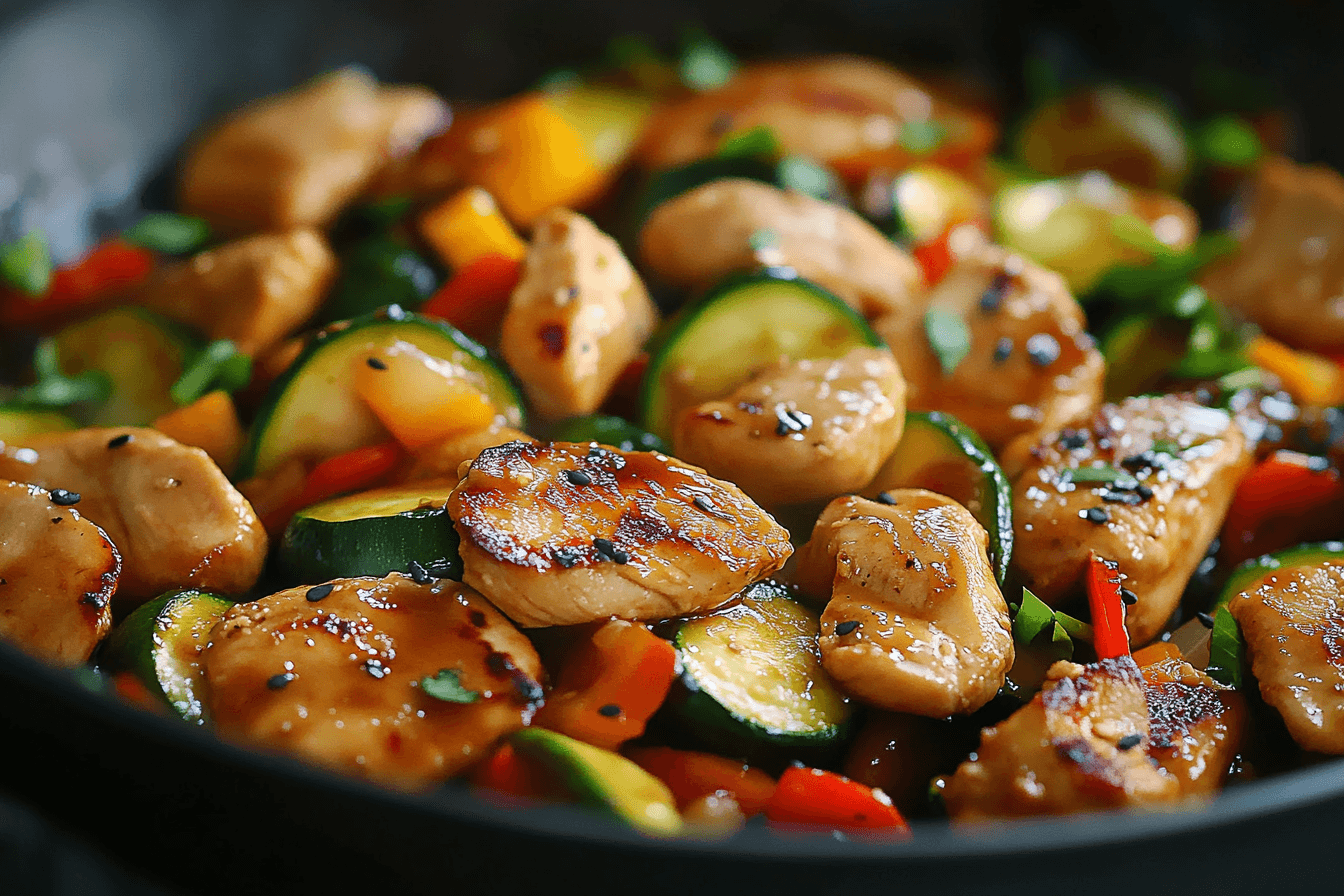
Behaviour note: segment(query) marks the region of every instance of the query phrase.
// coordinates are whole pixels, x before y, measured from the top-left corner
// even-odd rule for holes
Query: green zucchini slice
[[[1320,565],[1329,562],[1344,566],[1344,542],[1334,541],[1330,542],[1303,544],[1274,553],[1247,560],[1234,568],[1220,592],[1211,612],[1216,615],[1217,611],[1228,604],[1232,597],[1257,585],[1271,572]]]
[[[730,277],[675,317],[650,347],[650,361],[642,386],[643,427],[660,437],[668,438],[676,411],[728,394],[758,370],[783,358],[794,359],[839,357],[855,347],[886,345],[859,313],[823,288],[781,269]]]
[[[875,499],[881,492],[898,488],[923,488],[952,498],[964,505],[985,528],[989,537],[989,556],[999,584],[1003,585],[1011,557],[1013,544],[1012,495],[1011,485],[990,450],[974,431],[949,414],[934,412],[907,412],[901,441],[863,494]]]
[[[709,749],[770,766],[796,758],[816,764],[834,756],[852,730],[852,706],[823,669],[818,645],[819,617],[815,612],[792,599],[783,587],[767,581],[750,586],[736,603],[713,614],[683,622],[673,639],[683,671],[666,707],[681,727]]]
[[[335,579],[365,576],[381,577],[395,571],[459,580],[462,568],[459,552],[459,537],[445,507],[454,484],[433,482],[374,490],[331,499],[299,511],[289,522],[275,558],[281,575],[290,583],[317,584]]]
[[[480,378],[479,384],[512,427],[521,428],[524,422],[522,398],[511,377],[484,347],[446,323],[408,313],[394,305],[371,314],[325,328],[268,391],[240,460],[237,476],[243,478],[268,473],[292,458],[320,460],[387,439],[386,431],[353,389],[352,370],[372,352],[399,341],[412,344],[432,356],[461,366]]]
[[[15,408],[0,408],[0,442],[12,445],[21,445],[30,437],[47,433],[71,431],[77,428],[77,424],[67,416],[58,412]]]
[[[609,813],[643,833],[655,836],[673,836],[681,832],[682,824],[673,795],[664,783],[627,758],[552,731],[534,727],[515,732],[510,741],[520,754],[539,762],[564,782],[567,789],[581,802]]]
[[[551,434],[552,441],[581,443],[595,442],[624,451],[649,451],[670,453],[671,449],[663,439],[636,426],[621,417],[605,415],[592,415],[567,419],[556,425]]]
[[[130,671],[141,679],[151,692],[159,695],[186,720],[200,724],[206,721],[201,688],[200,652],[208,641],[209,632],[233,604],[231,600],[218,595],[192,590],[167,593],[138,607],[114,629],[104,649],[103,659],[111,669]]]

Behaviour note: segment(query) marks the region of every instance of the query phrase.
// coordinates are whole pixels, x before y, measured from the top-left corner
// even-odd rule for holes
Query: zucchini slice
[[[200,724],[205,722],[199,654],[208,641],[209,632],[233,604],[231,600],[218,595],[192,590],[167,593],[138,607],[114,629],[104,649],[103,659],[113,669],[130,671],[140,678],[152,693],[158,694],[186,720]]]
[[[682,823],[673,795],[664,783],[632,761],[620,755],[545,729],[532,727],[516,732],[511,738],[512,746],[523,755],[539,762],[563,781],[568,790],[583,803],[608,812],[641,832],[654,836],[674,836],[682,830]]]
[[[713,614],[683,622],[673,639],[683,671],[667,704],[668,711],[693,738],[712,750],[769,766],[796,759],[815,764],[834,757],[852,729],[852,706],[823,669],[818,645],[819,615],[791,598],[782,586],[768,581],[748,587],[738,602]]]
[[[839,357],[855,347],[886,345],[861,315],[833,294],[785,269],[770,269],[765,272],[731,276],[676,316],[650,346],[650,360],[643,383],[641,400],[646,430],[668,439],[676,411],[726,395],[761,368],[782,358],[794,359]]]
[[[595,442],[624,451],[648,451],[670,453],[671,449],[663,439],[636,426],[621,417],[605,415],[592,415],[567,419],[556,425],[551,434],[552,441],[581,443]]]
[[[182,374],[185,365],[197,342],[179,325],[142,308],[124,307],[111,310],[80,321],[62,330],[54,337],[63,373],[73,377],[90,370],[102,371],[111,379],[112,389],[109,399],[95,408],[83,423],[95,426],[145,426],[177,407],[170,395],[170,389]]]
[[[324,459],[388,438],[382,425],[353,389],[353,365],[364,363],[369,353],[400,341],[412,344],[430,355],[465,368],[512,427],[521,428],[525,420],[520,392],[503,366],[496,362],[485,348],[445,322],[414,315],[394,306],[323,329],[268,391],[240,460],[237,475],[240,479],[270,472],[291,458]]]
[[[429,482],[379,489],[331,499],[299,511],[288,524],[275,558],[281,574],[289,583],[316,584],[340,578],[382,577],[394,571],[420,575],[422,571],[439,578],[460,579],[462,568],[459,552],[459,536],[445,508],[454,484]]]
[[[77,423],[59,412],[13,408],[0,408],[0,443],[21,445],[30,437],[47,433],[71,431],[77,428]]]
[[[949,414],[934,412],[907,412],[901,440],[863,495],[876,499],[881,492],[898,488],[923,488],[952,498],[966,507],[985,528],[989,537],[989,556],[999,584],[1003,585],[1011,557],[1013,544],[1012,493],[1011,485],[990,450],[974,431]]]
[[[1274,553],[1247,560],[1239,565],[1231,572],[1210,612],[1216,616],[1217,611],[1228,604],[1232,597],[1257,585],[1271,572],[1318,565],[1331,562],[1337,565],[1344,564],[1344,542],[1334,541],[1330,542],[1303,544]]]

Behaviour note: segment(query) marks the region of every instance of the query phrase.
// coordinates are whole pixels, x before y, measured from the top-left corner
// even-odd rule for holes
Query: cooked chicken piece
[[[657,312],[642,283],[614,240],[597,229],[586,217],[565,209],[552,209],[537,222],[518,286],[512,294],[502,325],[502,353],[539,412],[552,418],[590,414],[601,405],[622,370],[640,349],[657,321]]]
[[[1241,246],[1235,254],[1209,267],[1200,281],[1211,297],[1242,312],[1267,332],[1295,346],[1331,353],[1344,350],[1344,176],[1324,166],[1301,166],[1282,158],[1269,158],[1260,165],[1245,219],[1239,227]]]
[[[1105,405],[1089,420],[1051,435],[1032,450],[1031,464],[1014,479],[1014,567],[1024,584],[1049,605],[1058,606],[1082,582],[1090,551],[1118,564],[1126,585],[1138,598],[1128,609],[1126,624],[1132,642],[1139,646],[1156,636],[1175,608],[1185,587],[1221,525],[1237,484],[1253,460],[1240,430],[1225,411],[1207,408],[1174,395],[1155,398],[1130,398],[1117,405]]]
[[[995,697],[1015,657],[1008,609],[987,559],[987,533],[963,506],[948,498],[919,488],[890,491],[890,505],[857,497],[837,498],[822,512],[809,541],[799,552],[797,580],[804,592],[829,599],[821,619],[820,645],[825,669],[848,694],[880,708],[934,717],[973,712]]]
[[[784,362],[762,372],[725,399],[703,403],[684,412],[674,424],[673,444],[676,455],[738,485],[755,500],[767,506],[824,499],[860,489],[871,480],[899,440],[904,421],[904,382],[890,350],[861,346],[839,359],[812,359]]]
[[[405,789],[424,789],[476,762],[498,739],[526,725],[541,697],[541,662],[529,641],[487,601],[461,584],[444,580],[422,585],[397,572],[383,578],[340,579],[320,586],[302,586],[232,608],[213,629],[201,657],[209,713],[221,736],[300,755],[332,769],[378,780]]]
[[[521,431],[500,423],[496,423],[487,428],[453,436],[427,447],[416,453],[412,464],[402,477],[402,482],[414,482],[433,479],[460,479],[462,465],[472,462],[484,449],[514,441],[535,442],[532,437]]]
[[[171,589],[189,587],[225,593],[243,593],[257,581],[267,553],[267,536],[251,507],[203,450],[184,446],[149,428],[84,429],[35,437],[27,447],[0,446],[0,478],[30,483],[49,489],[64,489],[81,495],[80,514],[104,530],[122,556],[122,572],[115,596],[119,604],[135,605]]]
[[[752,65],[721,88],[688,97],[657,112],[641,145],[639,159],[646,168],[668,168],[713,155],[727,135],[759,126],[769,127],[785,150],[832,164],[847,174],[877,165],[901,171],[920,155],[906,148],[911,142],[902,132],[907,126],[917,132],[935,120],[948,126],[947,140],[933,153],[936,158],[954,151],[964,159],[986,155],[998,136],[987,119],[974,118],[931,94],[924,86],[882,62],[847,56],[832,56]]]
[[[465,582],[480,591],[521,626],[571,625],[615,616],[632,620],[666,618],[711,609],[725,602],[749,584],[778,570],[792,553],[787,532],[734,485],[714,479],[697,468],[657,453],[628,452],[570,443],[532,444],[516,441],[483,450],[470,465],[447,507],[460,535]]]
[[[801,276],[824,287],[869,317],[914,307],[924,289],[923,274],[912,258],[861,217],[838,205],[748,179],[718,179],[660,204],[646,221],[639,235],[639,256],[650,271],[671,285],[693,289],[706,289],[728,274],[766,264],[792,267]],[[760,245],[763,236],[772,245]]]
[[[1247,721],[1245,698],[1233,689],[1217,682],[1182,659],[1168,658],[1141,668],[1149,715],[1149,756],[1179,783],[1181,796],[1212,795],[1221,788],[1244,737]]]
[[[389,157],[410,152],[425,138],[445,128],[450,120],[448,107],[430,91],[417,87],[380,87],[368,73],[348,67],[284,93],[249,104],[208,132],[191,149],[181,169],[178,194],[185,211],[204,217],[222,231],[249,232],[306,227],[324,228],[365,186]]]
[[[1227,606],[1241,629],[1250,663],[1264,700],[1279,712],[1294,740],[1305,749],[1321,753],[1344,754],[1344,631],[1344,563],[1329,562],[1276,570],[1266,574],[1259,582],[1231,598]]]
[[[950,271],[921,303],[904,306],[875,322],[875,328],[891,346],[908,384],[907,404],[912,411],[946,411],[967,424],[997,451],[1024,434],[1051,430],[1094,410],[1102,400],[1104,361],[1085,329],[1086,318],[1061,277],[997,246],[981,242],[959,255]],[[937,319],[927,317],[931,312],[959,317],[969,330],[970,349],[949,374],[944,373],[939,354],[931,342]]]
[[[942,795],[950,815],[957,820],[1096,810],[1176,800],[1182,793],[1179,781],[1151,763],[1146,749],[1149,736],[1148,712],[1142,679],[1132,659],[1124,656],[1087,666],[1062,661],[1051,666],[1044,689],[1029,703],[1006,720],[983,731],[976,759],[962,764],[947,783]]]
[[[300,327],[317,311],[336,273],[336,258],[322,236],[313,230],[296,230],[280,234],[263,234],[237,240],[197,254],[185,261],[166,267],[151,278],[138,295],[139,302],[175,320],[200,329],[210,337],[234,340],[241,352],[251,355],[267,353]]]
[[[73,667],[87,661],[112,624],[110,604],[121,572],[121,557],[105,533],[71,506],[80,497],[58,489],[54,494],[34,485],[0,481],[0,637],[25,651],[51,663]]]

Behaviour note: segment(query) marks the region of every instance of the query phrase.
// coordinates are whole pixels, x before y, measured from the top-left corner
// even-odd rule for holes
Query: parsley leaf
[[[41,230],[32,230],[17,241],[0,246],[0,281],[6,282],[30,296],[37,297],[46,293],[51,283],[53,267],[46,236]]]
[[[207,241],[211,232],[208,224],[200,218],[170,213],[153,213],[146,215],[121,235],[130,243],[164,254],[177,255],[193,252]]]
[[[930,345],[937,356],[944,376],[950,375],[970,351],[971,337],[969,327],[960,315],[935,307],[927,310],[924,316],[924,329]]]
[[[1124,482],[1131,484],[1137,482],[1131,475],[1108,465],[1102,464],[1091,466],[1063,470],[1063,481],[1079,483],[1091,483],[1108,484]]]
[[[436,675],[423,677],[420,681],[420,688],[427,695],[441,701],[450,703],[467,704],[473,703],[479,700],[481,695],[477,692],[466,689],[460,682],[460,673],[453,669],[441,669]]]
[[[32,364],[36,379],[34,383],[17,391],[4,405],[28,409],[56,409],[83,402],[99,403],[107,400],[111,396],[112,382],[105,372],[97,370],[87,370],[73,377],[65,375],[60,368],[57,345],[53,339],[45,339],[38,343],[33,355]]]

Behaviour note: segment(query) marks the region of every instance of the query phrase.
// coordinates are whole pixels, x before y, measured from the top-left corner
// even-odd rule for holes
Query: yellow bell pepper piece
[[[491,194],[480,187],[468,187],[421,214],[419,224],[422,237],[447,265],[456,270],[487,254],[497,254],[516,260],[524,258],[527,247],[504,217]]]

